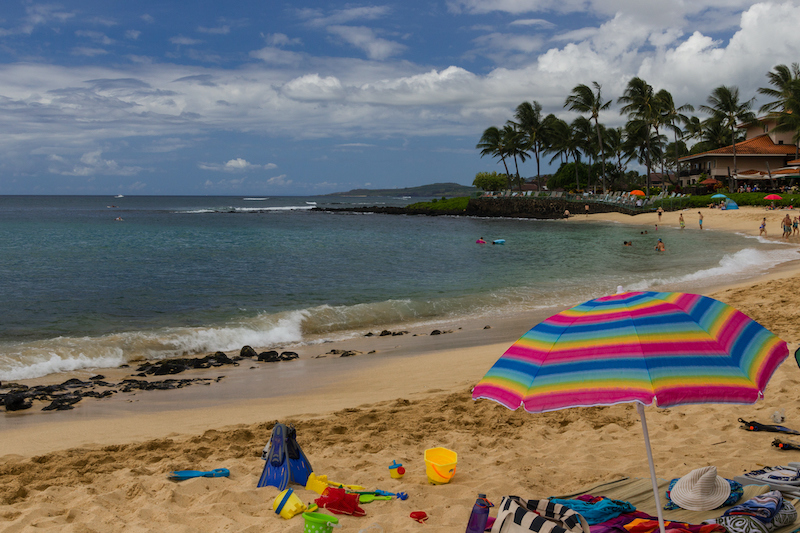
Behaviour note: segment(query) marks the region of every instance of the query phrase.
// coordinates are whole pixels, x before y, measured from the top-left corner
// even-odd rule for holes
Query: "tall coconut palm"
[[[789,131],[794,132],[793,140],[796,150],[795,157],[798,158],[798,145],[800,145],[800,64],[794,63],[789,67],[781,64],[776,66],[767,75],[769,82],[775,88],[758,88],[759,93],[775,99],[765,104],[760,109],[760,113],[768,112],[770,118],[775,118],[777,123],[775,131]]]
[[[597,144],[595,140],[595,130],[590,120],[586,117],[580,116],[573,121],[570,126],[576,141],[577,147],[587,157],[589,168],[587,179],[587,188],[591,187],[591,168],[595,159],[598,154]]]
[[[732,86],[719,86],[712,91],[707,100],[709,105],[701,105],[700,109],[718,119],[722,125],[729,129],[731,134],[733,151],[733,175],[737,175],[736,140],[735,129],[738,123],[753,123],[756,119],[755,115],[751,110],[755,98],[743,102],[741,101],[738,87]],[[729,179],[729,192],[734,190],[733,179]]]
[[[658,110],[653,89],[647,82],[640,78],[634,77],[628,83],[622,96],[618,98],[618,103],[625,104],[621,107],[620,114],[627,114],[629,122],[634,122],[633,129],[641,134],[630,138],[641,140],[644,144],[643,148],[644,160],[647,174],[646,179],[646,194],[649,194],[651,167],[651,157],[652,153],[650,144],[652,139],[651,131],[659,119]]]
[[[572,126],[564,121],[553,116],[552,120],[548,115],[550,132],[549,138],[550,142],[548,146],[547,151],[554,154],[550,162],[551,163],[558,157],[560,157],[568,162],[571,155],[575,163],[576,190],[580,189],[580,185],[578,172],[579,140]]]
[[[685,145],[682,146],[678,141],[678,135],[683,133],[680,124],[687,124],[690,119],[683,113],[689,111],[694,112],[694,107],[688,103],[676,108],[672,95],[669,91],[662,89],[656,95],[656,99],[659,100],[659,106],[663,124],[674,133],[674,142],[675,150],[674,157],[676,173],[676,178],[680,181],[680,172],[679,161],[680,151]]]
[[[515,166],[516,176],[515,181],[518,186],[520,191],[522,191],[522,179],[519,173],[518,160],[524,162],[527,158],[525,135],[519,130],[513,122],[509,121],[504,127],[502,131],[503,142],[505,149],[506,155],[513,158]]]
[[[627,162],[630,161],[630,154],[626,153],[625,146],[625,131],[622,127],[606,129],[604,133],[604,144],[608,149],[608,153],[616,159],[616,172],[620,177],[624,175],[627,169]]]
[[[479,143],[475,147],[481,150],[481,158],[487,155],[498,158],[499,157],[503,164],[506,171],[506,175],[510,182],[510,174],[506,162],[507,150],[503,133],[496,126],[491,126],[484,131]]]
[[[537,183],[539,190],[541,190],[540,155],[543,151],[546,145],[546,124],[542,117],[542,106],[536,101],[524,102],[517,106],[515,113],[516,124],[519,129],[525,136],[525,144],[536,160],[537,170]]]
[[[597,93],[593,92],[591,88],[584,84],[580,84],[573,88],[571,93],[566,100],[564,106],[569,108],[569,110],[590,114],[590,119],[594,121],[597,139],[597,143],[602,160],[602,185],[604,194],[607,192],[605,170],[605,152],[598,119],[600,112],[608,109],[612,101],[610,100],[604,102],[601,93],[601,85],[596,82],[592,82]]]

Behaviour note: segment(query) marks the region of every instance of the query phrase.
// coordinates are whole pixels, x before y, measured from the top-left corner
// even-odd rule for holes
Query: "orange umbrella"
[[[640,196],[645,196],[645,194],[643,191],[639,190],[634,190],[630,192],[631,195]]]

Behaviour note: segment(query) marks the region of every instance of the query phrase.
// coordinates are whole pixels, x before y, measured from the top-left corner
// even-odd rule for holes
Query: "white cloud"
[[[304,56],[301,54],[294,52],[288,51],[273,47],[266,47],[259,50],[250,52],[250,56],[263,61],[268,64],[277,65],[295,65],[301,62]]]
[[[288,97],[295,100],[307,100],[311,101],[330,100],[340,100],[344,95],[344,93],[341,81],[337,78],[333,76],[321,77],[316,73],[302,76],[292,80],[283,85],[281,92]]]
[[[136,40],[140,37],[141,33],[141,31],[135,30],[127,30],[125,33],[125,38],[132,40]]]
[[[368,6],[366,7],[349,8],[333,11],[327,15],[323,15],[321,11],[307,9],[298,11],[300,18],[306,19],[310,25],[321,27],[323,26],[343,24],[358,20],[373,20],[386,17],[391,13],[389,6]]]
[[[544,19],[517,19],[519,20],[512,21],[509,25],[516,26],[534,26],[547,29],[554,28],[556,25]]]
[[[203,41],[197,39],[181,36],[176,36],[169,39],[172,44],[181,45],[185,45],[189,46],[199,44],[203,42]]]
[[[263,169],[265,170],[277,168],[277,165],[270,163],[262,165],[251,163],[242,158],[235,158],[237,159],[232,159],[223,164],[209,163],[199,163],[198,167],[204,170],[232,172],[240,172],[259,169]]]
[[[273,34],[269,34],[264,37],[268,45],[275,46],[281,46],[298,45],[302,44],[302,40],[298,38],[289,38],[286,34],[282,33],[275,33]]]
[[[102,150],[95,150],[81,155],[79,163],[70,164],[67,158],[53,154],[47,158],[53,163],[49,169],[50,173],[63,175],[78,176],[112,175],[121,176],[130,176],[135,175],[144,170],[140,167],[132,166],[121,166],[114,160],[108,160],[101,158]]]
[[[79,56],[93,57],[103,55],[110,53],[106,50],[101,48],[79,47],[76,47],[72,49],[71,54]]]
[[[276,176],[268,179],[267,182],[268,185],[277,186],[287,186],[292,184],[293,182],[292,180],[286,179],[286,174],[281,174],[283,175]]]
[[[230,25],[223,25],[219,27],[209,28],[200,26],[196,30],[201,33],[221,35],[226,35],[230,33]]]
[[[361,26],[357,27],[351,26],[331,26],[326,29],[330,33],[337,36],[349,44],[364,51],[370,59],[379,60],[383,60],[399,54],[407,48],[405,45],[377,37],[374,31],[370,28]]]

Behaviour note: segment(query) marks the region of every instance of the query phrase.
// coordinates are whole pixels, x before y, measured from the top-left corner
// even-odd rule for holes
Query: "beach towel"
[[[618,516],[623,513],[629,513],[637,510],[634,506],[628,502],[620,500],[613,500],[602,496],[600,497],[582,496],[576,499],[564,499],[550,498],[551,502],[563,505],[575,511],[585,518],[589,525],[593,525],[605,522]]]
[[[723,526],[730,533],[771,533],[786,526],[792,525],[797,518],[797,512],[794,506],[783,499],[780,491],[773,491],[753,498],[741,505],[732,508],[719,518],[712,521]]]
[[[739,515],[745,515],[752,516],[765,523],[770,522],[782,507],[783,502],[783,498],[780,491],[772,491],[767,493],[753,498],[726,511],[722,516]]]
[[[590,533],[589,525],[583,517],[568,507],[546,500],[525,500],[517,496],[504,496],[498,508],[498,515],[491,529],[492,533],[522,533],[530,531],[544,533]]]

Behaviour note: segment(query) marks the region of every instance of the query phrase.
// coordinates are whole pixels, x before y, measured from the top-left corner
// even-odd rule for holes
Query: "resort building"
[[[726,183],[730,176],[740,182],[751,184],[760,180],[800,177],[800,159],[797,146],[792,142],[793,132],[774,132],[775,119],[762,118],[757,125],[738,126],[746,131],[745,141],[736,142],[736,175],[734,175],[733,145],[680,158],[682,166],[689,162],[688,176],[686,170],[681,171],[680,186],[690,186],[699,184],[702,179],[700,175]]]

